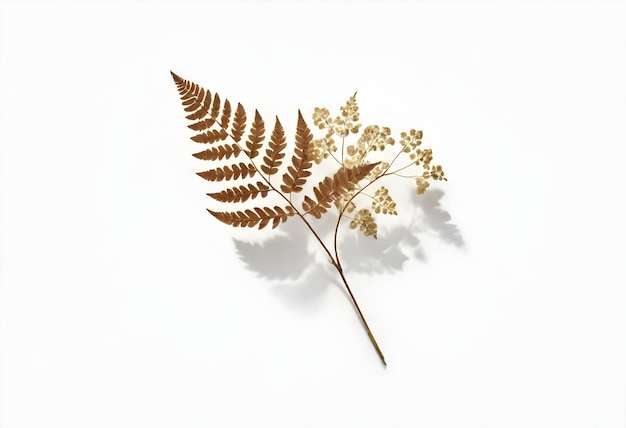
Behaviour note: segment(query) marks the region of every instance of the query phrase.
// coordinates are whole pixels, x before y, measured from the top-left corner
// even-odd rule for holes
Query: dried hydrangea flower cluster
[[[351,168],[367,163],[379,162],[367,176],[366,184],[350,191],[334,201],[341,215],[350,219],[350,228],[360,230],[367,236],[377,237],[377,225],[372,213],[397,215],[396,206],[386,187],[382,186],[371,195],[367,193],[369,187],[383,177],[394,175],[415,180],[417,194],[424,194],[433,180],[447,181],[442,166],[432,164],[433,157],[431,148],[421,148],[423,131],[413,129],[401,133],[399,143],[401,147],[390,162],[380,159],[367,159],[372,152],[381,152],[395,144],[396,140],[392,137],[390,128],[373,125],[365,127],[355,143],[346,145],[346,137],[359,132],[359,110],[354,93],[340,109],[341,114],[332,119],[329,109],[316,107],[313,114],[314,125],[327,132],[324,136],[313,140],[313,155],[315,162],[319,164],[330,157],[342,167]],[[358,208],[355,199],[360,195],[369,196],[371,202],[368,208],[361,207],[354,217],[349,216]],[[411,167],[418,168],[419,173],[404,173]],[[406,158],[406,163],[396,168],[394,164]],[[334,139],[341,139],[340,149]],[[340,150],[339,155],[335,154]]]
[[[353,167],[361,164],[369,152],[378,150],[383,151],[385,147],[394,145],[395,140],[390,136],[391,132],[390,128],[386,127],[381,128],[377,125],[372,125],[366,127],[355,145],[348,145],[346,149],[347,157],[344,162],[344,166],[349,167]]]
[[[378,213],[397,215],[396,204],[389,195],[389,192],[387,188],[382,185],[375,193],[373,198],[372,207],[377,215]]]
[[[377,225],[371,213],[368,209],[361,209],[354,218],[350,221],[350,228],[353,229],[359,228],[366,236],[373,236],[376,240],[377,236]]]
[[[420,176],[416,178],[417,189],[416,192],[420,195],[425,193],[430,184],[423,176]]]
[[[357,123],[359,119],[359,109],[356,100],[356,93],[348,99],[344,106],[340,107],[341,115],[337,116],[333,119],[330,118],[330,113],[328,109],[316,107],[313,114],[313,119],[314,125],[320,129],[328,131],[323,138],[313,140],[314,150],[314,160],[319,164],[322,160],[327,158],[332,152],[336,152],[337,148],[335,144],[334,136],[344,139],[351,133],[355,134],[359,132],[360,124]]]
[[[337,147],[334,140],[331,136],[326,136],[322,138],[312,140],[313,147],[313,151],[314,161],[319,165],[322,161],[330,156],[330,154],[337,151]]]

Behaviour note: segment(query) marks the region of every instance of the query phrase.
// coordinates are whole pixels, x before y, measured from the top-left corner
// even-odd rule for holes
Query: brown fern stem
[[[341,278],[354,306],[365,329],[381,361],[386,368],[387,365],[384,356],[381,349],[378,344],[366,320],[346,279],[342,270],[341,266],[337,260],[337,264],[333,263],[338,271]]]
[[[334,248],[335,258],[331,257],[332,262],[339,274],[349,295],[363,325],[366,331],[384,366],[387,366],[383,353],[371,331],[367,322],[345,277],[341,263],[338,250],[338,230],[345,210],[356,196],[363,192],[368,187],[387,174],[384,173],[378,177],[377,177],[354,194],[344,205],[340,212],[335,226],[334,237]],[[311,229],[314,234],[316,233]]]
[[[328,248],[312,226],[299,211],[282,193],[278,192],[282,196],[290,203],[298,215],[303,221],[326,252],[332,264],[338,272],[361,321],[376,351],[384,366],[386,367],[387,365],[385,358],[365,318],[351,289],[343,272],[339,259],[337,251],[337,228],[335,231],[335,237],[334,241],[335,251],[335,258],[333,256]]]

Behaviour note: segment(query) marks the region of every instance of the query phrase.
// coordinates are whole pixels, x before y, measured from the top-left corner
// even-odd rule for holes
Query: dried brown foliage
[[[396,205],[387,187],[381,186],[372,194],[367,193],[369,187],[378,180],[392,176],[415,179],[418,194],[424,193],[429,185],[429,180],[446,180],[441,166],[432,164],[432,150],[421,147],[422,131],[411,130],[400,134],[400,147],[390,161],[368,159],[396,144],[389,128],[371,125],[364,128],[355,144],[346,145],[345,138],[360,131],[359,112],[355,93],[340,109],[340,114],[333,118],[327,108],[315,108],[312,123],[326,134],[316,139],[302,114],[298,111],[293,147],[288,165],[283,162],[287,154],[288,142],[281,121],[276,116],[271,135],[267,139],[265,123],[259,111],[255,110],[251,124],[243,106],[239,102],[233,112],[231,102],[208,90],[171,72],[188,119],[193,122],[188,127],[195,132],[190,140],[210,147],[192,155],[197,159],[209,162],[209,169],[196,174],[212,183],[231,182],[206,194],[218,203],[234,205],[232,210],[222,211],[208,209],[209,213],[222,222],[235,227],[254,227],[262,229],[271,224],[273,228],[293,217],[298,217],[306,224],[327,254],[338,273],[382,362],[386,365],[384,357],[365,320],[344,275],[337,247],[337,235],[341,219],[348,219],[350,229],[358,229],[367,236],[377,237],[378,230],[374,215],[385,214],[397,215]],[[307,216],[319,218],[327,214],[333,205],[338,209],[333,248],[323,242]],[[336,162],[337,168],[334,174],[324,177],[296,202],[293,195],[303,192],[313,172],[313,164],[319,164],[327,160]],[[282,206],[259,202],[272,195],[281,202]],[[235,206],[256,199],[260,205],[252,207]],[[272,183],[271,178],[283,171],[280,184]],[[405,165],[392,169],[395,162],[406,157]],[[359,207],[360,198],[370,202]],[[419,168],[418,173],[407,174],[412,169]]]

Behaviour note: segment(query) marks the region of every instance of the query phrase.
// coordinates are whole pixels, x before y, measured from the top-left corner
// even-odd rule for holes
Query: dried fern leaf
[[[241,153],[241,149],[239,145],[235,144],[227,144],[223,145],[217,146],[194,154],[192,155],[198,159],[210,161],[226,159],[237,156]]]
[[[247,165],[242,162],[238,164],[234,164],[230,166],[218,167],[211,170],[195,173],[208,181],[220,181],[227,180],[225,181],[241,178],[245,178],[248,176],[252,177],[257,171],[253,164],[249,164]]]
[[[228,212],[219,212],[208,210],[207,211],[220,221],[229,225],[236,227],[253,227],[257,226],[261,229],[268,225],[271,220],[272,228],[276,228],[280,223],[284,222],[291,216],[295,214],[291,206],[287,206],[283,208],[276,206],[273,209],[268,207],[249,209],[244,211]]]
[[[219,107],[220,101],[219,96],[216,92],[213,102],[213,106],[211,109],[209,117],[202,120],[187,126],[192,130],[201,131],[208,129],[214,125],[217,121],[219,111]],[[231,109],[230,102],[226,99],[222,110],[222,114],[220,119],[219,126],[225,131],[228,127],[230,121],[231,115]]]
[[[185,107],[184,110],[191,113],[185,117],[189,120],[196,120],[203,118],[209,113],[209,110],[212,100],[210,91],[206,91],[198,85],[190,81],[184,79],[172,72],[171,73],[176,85],[182,102]]]
[[[220,121],[220,127],[224,130],[228,128],[228,125],[230,121],[231,113],[231,109],[230,102],[226,99],[225,99],[222,111],[222,113]]]
[[[196,99],[194,98],[189,98],[187,99],[183,99],[182,102],[183,106],[187,106],[195,103]]]
[[[216,92],[213,98],[213,101],[210,113],[212,119],[217,120],[221,107],[221,101],[219,96]]]
[[[265,138],[264,134],[265,132],[264,122],[261,116],[257,110],[255,110],[255,117],[250,130],[246,144],[247,150],[245,151],[248,156],[253,159],[259,155],[259,150],[262,146]]]
[[[209,129],[215,122],[215,120],[211,118],[207,118],[198,122],[188,125],[188,129],[189,128],[196,131],[202,131],[206,129]]]
[[[244,134],[246,127],[246,122],[247,118],[246,115],[245,110],[239,102],[233,121],[231,133],[232,137],[235,142],[239,142]]]
[[[205,117],[208,112],[208,107],[211,102],[211,95],[209,91],[206,91],[206,94],[202,100],[202,101],[193,104],[192,106],[198,106],[196,111],[186,116],[187,119],[191,120],[195,120]]]
[[[332,203],[355,188],[361,180],[365,178],[369,173],[378,163],[373,164],[366,164],[360,165],[350,168],[340,167],[332,178],[327,177],[318,184],[313,190],[315,199],[305,195],[302,205],[306,214],[311,214],[318,219],[331,207]]]
[[[203,144],[209,143],[213,143],[217,141],[221,141],[225,140],[228,136],[227,132],[222,129],[216,129],[214,130],[210,130],[206,132],[198,134],[190,138],[194,141]]]
[[[298,114],[298,121],[296,131],[296,144],[295,153],[292,159],[292,165],[288,167],[287,171],[283,176],[283,184],[280,189],[285,193],[294,193],[302,191],[307,179],[311,174],[309,170],[313,164],[313,146],[311,144],[313,137],[299,109]]]
[[[283,152],[287,146],[283,127],[277,116],[276,121],[266,153],[263,159],[263,163],[260,167],[263,172],[268,176],[272,175],[278,172],[278,168],[282,164],[282,160],[285,155]]]
[[[183,104],[189,103],[184,109],[187,112],[194,112],[200,108],[205,97],[205,90],[200,87],[196,88],[194,86],[191,91],[186,94],[191,96],[187,100],[183,100]],[[210,92],[207,91],[207,95],[210,99]]]
[[[271,188],[264,183],[259,181],[256,185],[252,184],[237,186],[219,192],[207,193],[207,195],[220,202],[231,203],[244,202],[251,198],[251,199],[255,199],[257,196],[266,197],[270,189]]]

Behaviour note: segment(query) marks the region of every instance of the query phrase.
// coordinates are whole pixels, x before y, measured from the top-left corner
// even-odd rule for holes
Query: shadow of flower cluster
[[[273,289],[289,306],[308,307],[323,294],[327,287],[332,284],[342,287],[335,271],[330,262],[326,264],[316,262],[321,252],[318,242],[310,245],[315,239],[308,229],[295,219],[279,227],[283,234],[260,243],[249,243],[235,238],[234,241],[238,255],[248,269],[254,272],[259,276],[275,283]],[[410,217],[414,220],[408,225],[400,226],[385,230],[377,240],[364,236],[360,233],[340,232],[339,251],[345,271],[369,274],[391,273],[401,271],[405,262],[412,258],[426,262],[426,251],[420,239],[425,233],[433,234],[446,243],[460,248],[466,246],[459,227],[453,223],[451,214],[443,208],[441,202],[445,192],[439,189],[430,189],[423,195],[414,195],[414,204],[416,212]]]

